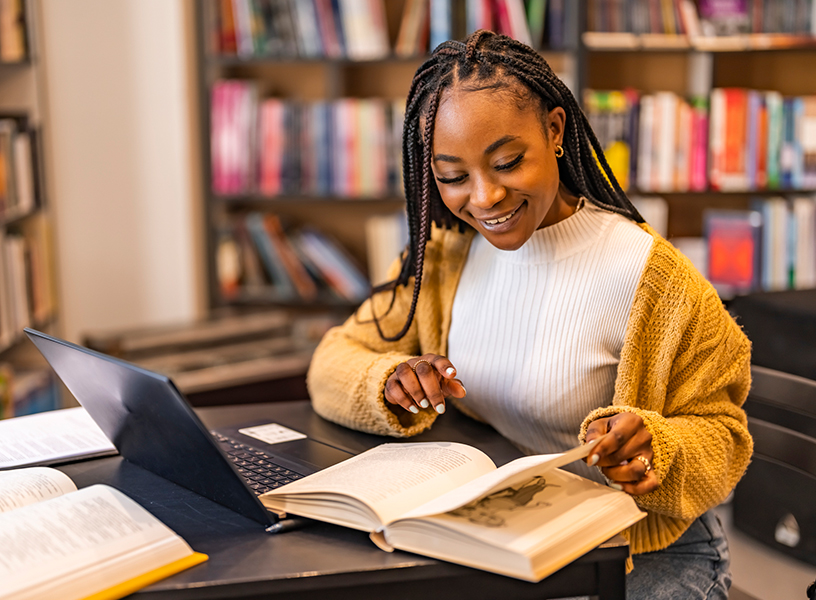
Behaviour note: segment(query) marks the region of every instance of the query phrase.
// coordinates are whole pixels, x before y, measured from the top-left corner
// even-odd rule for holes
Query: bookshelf
[[[245,224],[248,215],[275,213],[291,238],[306,226],[333,241],[369,281],[382,283],[382,270],[402,247],[405,232],[398,227],[405,204],[401,192],[400,156],[401,106],[415,72],[427,55],[430,39],[441,35],[439,22],[461,37],[475,15],[463,1],[449,2],[406,0],[342,0],[335,2],[334,25],[342,39],[347,24],[358,33],[356,50],[346,41],[345,51],[339,50],[323,35],[321,51],[299,38],[299,10],[326,10],[333,2],[276,0],[197,0],[200,128],[202,132],[201,161],[205,194],[206,246],[209,308],[284,305],[352,310],[367,293],[340,294],[318,281],[321,293],[305,297],[301,294],[280,294],[263,268],[263,253],[246,240]],[[236,182],[213,156],[223,156],[224,137],[213,120],[229,91],[215,92],[223,81],[241,81],[253,107],[254,126],[261,137],[269,123],[279,123],[305,111],[326,112],[329,116],[314,116],[312,121],[299,120],[299,138],[288,137],[285,126],[274,131],[274,137],[286,139],[285,148],[305,148],[304,131],[312,132],[321,117],[332,125],[333,140],[346,140],[344,148],[355,147],[348,159],[337,146],[323,159],[313,142],[309,151],[319,155],[310,166],[301,161],[298,183],[275,180],[265,166],[273,151],[264,146],[249,170],[249,183]],[[526,35],[535,36],[545,58],[571,85],[576,85],[577,12],[569,10],[557,18],[568,25],[551,32],[526,25]],[[290,18],[289,32],[276,37],[256,35],[242,42],[241,21],[246,22],[247,10],[273,11],[278,18]],[[353,141],[337,124],[349,120],[366,125]],[[422,20],[414,11],[424,4],[427,8],[425,31],[417,25],[412,36],[406,19]],[[331,162],[331,179],[309,178],[304,174],[311,168],[318,174]],[[525,7],[525,3],[501,0],[501,6]],[[451,6],[451,12],[439,18],[439,7]],[[357,184],[336,178],[342,170]],[[231,33],[225,33],[224,22],[233,18]],[[326,25],[316,16],[313,32]],[[358,25],[343,20],[353,12]],[[272,20],[266,20],[266,32],[273,31]],[[537,5],[542,10],[547,2],[532,2]],[[368,134],[374,141],[360,142]],[[274,116],[260,116],[265,109]]]
[[[399,244],[379,246],[366,224],[398,214],[403,205],[399,183],[399,100],[404,97],[413,74],[427,54],[428,44],[406,44],[403,27],[413,6],[451,6],[450,31],[466,32],[472,3],[462,0],[389,0],[380,4],[364,0],[333,3],[340,7],[381,5],[382,13],[367,26],[379,30],[380,46],[354,58],[336,48],[304,49],[294,13],[304,7],[286,0],[198,0],[198,11],[201,131],[205,132],[201,153],[206,193],[208,300],[210,307],[283,304],[302,306],[331,306],[352,309],[361,298],[325,293],[305,299],[298,295],[280,296],[257,263],[252,286],[242,285],[239,260],[249,254],[251,243],[234,243],[236,222],[251,212],[276,213],[288,231],[307,225],[328,235],[366,276],[380,282],[376,269],[398,251]],[[816,187],[806,178],[768,186],[754,179],[742,186],[715,178],[713,132],[723,127],[730,110],[713,115],[710,100],[723,89],[773,91],[783,98],[816,96],[816,85],[811,75],[816,67],[816,17],[813,0],[795,0],[798,21],[788,18],[783,0],[754,0],[744,3],[749,15],[719,15],[711,8],[729,3],[699,1],[653,2],[646,0],[579,0],[575,2],[548,2],[543,29],[535,35],[543,55],[567,82],[588,113],[592,110],[586,94],[594,91],[635,90],[632,135],[640,135],[643,99],[649,97],[658,110],[680,111],[686,121],[671,134],[679,144],[687,130],[697,131],[697,153],[663,145],[661,175],[643,179],[636,174],[644,171],[637,143],[630,141],[628,164],[628,193],[634,198],[657,198],[665,205],[655,214],[666,221],[662,229],[670,239],[698,241],[705,233],[705,215],[711,210],[747,210],[758,206],[757,198],[816,196]],[[389,155],[377,185],[363,189],[323,182],[262,184],[265,156],[254,155],[247,182],[236,190],[216,185],[213,152],[222,152],[212,122],[216,87],[224,80],[245,83],[254,115],[246,131],[264,131],[265,123],[258,115],[267,99],[279,99],[278,120],[283,123],[305,107],[333,105],[351,100],[359,106],[371,102],[375,113],[351,110],[359,123],[383,120],[386,140],[347,160],[347,165],[371,164],[371,156]],[[291,9],[289,38],[270,41],[241,34],[241,19],[248,23],[240,8]],[[681,169],[682,160],[702,165],[695,181],[681,180],[666,168]],[[232,11],[233,28],[225,35],[223,10]],[[333,2],[304,2],[318,11]],[[304,140],[291,138],[280,147],[290,149]],[[320,171],[319,160],[300,169]],[[275,136],[286,139],[286,129],[281,124]],[[815,161],[802,155],[799,162],[816,165]],[[391,238],[398,240],[400,233],[391,226]],[[344,151],[329,150],[333,156],[343,156]],[[530,9],[535,2],[516,3]],[[802,143],[816,147],[816,139]],[[316,19],[313,32],[323,25]]]
[[[30,1],[0,3],[0,418],[55,408],[60,404],[59,394],[50,372],[26,343],[22,329],[27,326],[48,330],[55,324],[57,312],[51,239],[51,217],[43,180],[42,123],[44,110],[40,66],[37,53],[37,6]]]
[[[661,198],[667,210],[666,233],[670,239],[695,240],[707,235],[707,217],[714,211],[756,211],[763,214],[762,235],[755,245],[759,263],[750,287],[717,286],[725,299],[738,293],[814,286],[816,186],[809,175],[814,160],[809,155],[816,139],[811,132],[809,111],[804,108],[816,93],[816,83],[810,74],[816,66],[816,15],[812,0],[760,0],[740,3],[689,2],[660,3],[658,13],[650,12],[649,3],[641,0],[585,0],[586,26],[580,41],[582,91],[638,90],[633,110],[641,134],[649,113],[674,94],[671,104],[686,103],[699,106],[707,122],[699,156],[705,169],[701,185],[692,185],[677,174],[687,158],[683,132],[693,126],[681,109],[670,113],[678,125],[672,132],[655,125],[655,137],[673,137],[672,151],[657,159],[653,147],[651,166],[643,154],[643,139],[635,140],[629,170],[629,195],[635,197],[642,195]],[[667,181],[644,183],[643,171],[654,168],[655,161],[671,162],[676,169]],[[793,221],[802,218],[800,226],[785,227],[769,219],[778,198],[783,198]],[[795,251],[770,252],[772,248],[805,244],[806,264],[796,267]],[[772,113],[780,119],[781,133],[769,124],[773,101],[786,103]],[[772,161],[772,146],[775,142],[783,147]],[[698,265],[704,273],[711,260]],[[735,164],[734,149],[741,149]],[[781,256],[778,260],[768,256],[768,252]]]

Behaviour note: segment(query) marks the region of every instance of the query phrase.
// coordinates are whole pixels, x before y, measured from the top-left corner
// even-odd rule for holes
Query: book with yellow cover
[[[43,598],[110,600],[121,598],[157,581],[207,560],[207,556],[193,551],[187,543],[138,504],[117,490],[104,485],[96,485],[78,490],[68,476],[53,468],[32,467],[0,472],[0,572],[0,599],[31,600]]]
[[[559,454],[522,457],[498,468],[482,451],[464,444],[443,442],[385,444],[309,476],[263,494],[260,498],[265,507],[369,532],[373,542],[386,551],[399,549],[531,581],[539,581],[646,516],[628,495],[557,468],[587,456],[592,443]]]

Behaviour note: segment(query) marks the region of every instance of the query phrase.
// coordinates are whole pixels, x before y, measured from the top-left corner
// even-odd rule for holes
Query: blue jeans
[[[723,528],[714,511],[709,511],[698,518],[678,540],[663,550],[633,556],[634,569],[626,578],[627,600],[724,600],[728,598],[728,592],[731,582],[729,549]]]

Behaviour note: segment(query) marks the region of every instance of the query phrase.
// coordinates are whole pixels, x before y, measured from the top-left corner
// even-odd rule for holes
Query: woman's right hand
[[[396,405],[415,414],[421,409],[432,407],[439,415],[445,412],[445,397],[450,396],[461,398],[466,395],[466,390],[460,381],[456,379],[456,369],[446,357],[433,354],[427,354],[401,363],[387,380],[385,387],[385,398],[388,403]]]

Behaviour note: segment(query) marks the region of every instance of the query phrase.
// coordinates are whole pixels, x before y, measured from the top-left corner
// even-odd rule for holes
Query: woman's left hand
[[[587,430],[586,442],[601,438],[585,461],[591,466],[596,464],[615,488],[619,488],[631,495],[642,495],[650,492],[658,487],[658,481],[654,471],[651,467],[653,456],[651,443],[652,435],[645,427],[642,418],[634,413],[622,412],[613,416],[598,419],[590,423]]]

